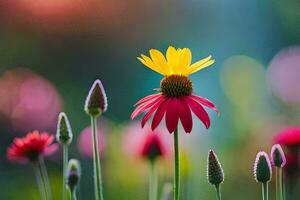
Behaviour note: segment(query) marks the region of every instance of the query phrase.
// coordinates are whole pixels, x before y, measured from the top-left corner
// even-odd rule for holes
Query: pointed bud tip
[[[58,117],[57,131],[56,136],[57,141],[62,144],[70,144],[72,140],[73,136],[70,124],[66,114],[63,112],[61,112]]]
[[[213,185],[218,186],[222,183],[223,183],[224,179],[224,172],[220,163],[216,155],[212,149],[210,149],[208,155],[207,168],[207,172],[208,182]]]
[[[81,174],[81,169],[79,161],[76,159],[70,159],[68,164],[67,181],[68,186],[72,192],[75,188],[76,188],[79,182]]]
[[[269,158],[266,152],[262,151],[257,154],[256,159],[254,165],[254,176],[256,181],[258,182],[265,183],[270,181],[272,176],[272,172],[271,163]]]
[[[96,116],[99,115],[107,110],[107,97],[103,86],[100,80],[98,78],[93,84],[90,90],[86,99],[85,105],[85,109],[86,113],[92,116]]]
[[[273,165],[277,167],[280,167],[281,168],[285,166],[286,162],[286,158],[283,149],[282,151],[282,147],[278,144],[276,144],[272,146],[271,153],[271,160]]]

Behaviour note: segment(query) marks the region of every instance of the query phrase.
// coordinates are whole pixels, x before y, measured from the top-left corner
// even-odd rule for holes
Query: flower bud
[[[152,162],[156,160],[158,158],[164,156],[166,152],[165,147],[159,136],[155,133],[149,133],[146,137],[143,145],[141,151],[141,155],[143,158],[147,158],[148,160]]]
[[[224,173],[221,165],[216,155],[213,150],[210,150],[208,156],[207,172],[208,182],[213,185],[218,186],[224,181]]]
[[[85,105],[85,109],[86,113],[92,116],[97,116],[106,111],[107,109],[107,99],[105,91],[103,86],[100,80],[96,80],[93,84],[86,99]]]
[[[67,182],[68,186],[72,192],[73,191],[74,191],[79,183],[80,178],[81,174],[81,170],[79,161],[75,159],[70,159],[68,165],[67,178]]]
[[[272,174],[272,170],[270,160],[268,156],[265,152],[262,151],[257,154],[256,159],[254,165],[254,176],[256,181],[258,182],[265,183],[270,181],[271,179]]]
[[[281,167],[280,168],[284,167],[286,163],[286,159],[283,151],[280,145],[279,144],[275,144],[275,146],[274,144],[271,150],[271,156],[272,164],[277,167]]]
[[[57,128],[56,138],[59,143],[64,144],[70,144],[72,140],[73,135],[72,132],[69,121],[65,113],[63,112],[62,112],[59,114]]]

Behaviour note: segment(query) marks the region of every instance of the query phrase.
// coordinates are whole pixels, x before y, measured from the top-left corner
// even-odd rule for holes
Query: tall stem
[[[76,191],[76,189],[72,190],[74,191],[70,191],[71,200],[77,200]]]
[[[174,173],[174,200],[179,200],[180,190],[180,169],[179,156],[179,152],[178,135],[178,129],[177,127],[173,134],[174,136],[174,168],[175,166]]]
[[[215,188],[216,188],[216,192],[217,200],[221,200],[220,186],[218,185],[216,185]]]
[[[282,168],[277,168],[278,170],[278,177],[279,185],[278,183],[279,191],[279,198],[280,200],[284,200],[283,189],[283,179]]]
[[[39,159],[39,167],[41,174],[43,184],[45,187],[47,198],[47,199],[51,200],[52,198],[51,190],[50,187],[50,183],[46,167],[44,161],[44,160],[41,156]]]
[[[67,177],[67,173],[68,157],[68,146],[69,145],[65,144],[63,146],[63,183],[62,187],[63,195],[63,200],[66,200],[67,192],[67,182],[66,184]]]
[[[149,185],[149,200],[157,200],[157,189],[158,185],[157,180],[158,182],[157,176],[157,172],[156,168],[155,161],[151,161],[150,164],[150,168]]]
[[[42,181],[42,177],[38,162],[34,162],[33,165],[37,181],[39,191],[40,191],[41,196],[42,200],[47,200],[46,190],[45,189],[44,185]]]
[[[94,170],[94,176],[95,192],[95,196],[96,200],[103,200],[102,181],[101,173],[101,169],[98,146],[97,129],[96,116],[91,116],[91,121],[93,140],[93,154],[94,160],[93,158]]]
[[[262,183],[262,196],[263,200],[268,200],[268,182],[264,183]]]

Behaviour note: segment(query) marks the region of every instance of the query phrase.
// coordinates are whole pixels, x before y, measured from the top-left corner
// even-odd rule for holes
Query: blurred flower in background
[[[93,159],[93,152],[92,135],[92,131],[90,126],[89,126],[82,130],[80,134],[77,142],[77,146],[79,151],[82,155],[83,156],[90,159]],[[105,147],[106,142],[105,135],[105,128],[103,128],[103,123],[99,123],[101,124],[98,126],[97,134],[99,145],[99,153],[101,157],[103,156],[103,152]]]
[[[268,80],[272,91],[275,96],[288,105],[295,106],[300,106],[300,81],[299,77],[300,71],[300,46],[294,46],[287,48],[283,49],[278,53],[273,58],[269,65],[268,72]]]
[[[158,128],[154,131],[151,130],[150,126],[146,125],[143,129],[139,123],[133,122],[135,123],[130,123],[125,129],[123,139],[123,149],[126,154],[129,158],[136,159],[141,158],[145,158],[145,145],[150,136],[148,135],[153,134],[155,134],[157,138],[160,142],[162,147],[164,147],[163,154],[165,158],[172,158],[173,154],[173,150],[172,135],[167,132],[162,130]]]
[[[8,120],[14,131],[25,132],[35,129],[53,131],[55,130],[57,116],[61,109],[62,105],[61,98],[56,89],[51,83],[42,77],[28,70],[22,69],[15,69],[4,72],[0,79],[0,93],[1,97],[0,102],[0,111],[3,116],[3,120]]]

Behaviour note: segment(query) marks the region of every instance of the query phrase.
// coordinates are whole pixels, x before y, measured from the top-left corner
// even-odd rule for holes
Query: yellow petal
[[[136,58],[143,64],[154,71],[155,71],[163,75],[164,75],[154,64],[150,58],[142,54],[141,57]]]
[[[154,64],[157,68],[158,69],[162,72],[164,73],[162,74],[168,74],[169,69],[167,63],[167,62],[163,54],[159,51],[155,49],[151,49],[150,51],[150,55],[152,60]]]
[[[210,59],[213,57],[211,56],[209,56],[205,58],[201,60],[200,60],[193,64],[189,67],[182,73],[185,75],[189,75],[207,67],[214,63],[214,60]]]
[[[191,63],[192,55],[190,49],[186,48],[183,49],[178,52],[180,52],[179,57],[179,62],[177,68],[177,72],[181,74],[183,72],[189,67]]]
[[[178,61],[177,51],[174,47],[170,46],[169,46],[166,53],[167,61],[170,71],[170,73],[173,73],[173,69],[176,68]]]

